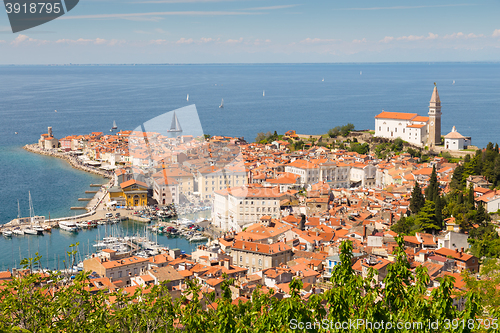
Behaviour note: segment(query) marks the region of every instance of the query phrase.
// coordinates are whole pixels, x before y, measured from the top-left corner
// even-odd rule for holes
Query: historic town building
[[[452,131],[449,133],[444,137],[445,141],[445,148],[451,150],[458,150],[467,149],[468,146],[471,145],[471,138],[469,137],[465,137],[456,131],[455,125],[454,127],[453,125]]]
[[[418,146],[434,146],[441,143],[441,104],[436,85],[435,86],[430,100],[428,117],[420,116],[415,113],[387,112],[383,111],[375,117],[375,136],[394,139],[398,137],[408,142]]]

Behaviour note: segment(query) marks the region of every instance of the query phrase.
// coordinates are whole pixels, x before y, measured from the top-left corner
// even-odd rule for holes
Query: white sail
[[[221,102],[221,106],[220,104],[219,108],[223,108],[224,107],[224,103],[222,98]]]
[[[116,121],[113,121],[113,124],[112,129],[117,129]]]
[[[187,94],[187,101],[189,101],[189,94]]]
[[[324,82],[324,78],[323,77],[322,82]]]
[[[263,90],[263,97],[265,97],[265,90]]]
[[[182,132],[182,127],[181,129],[180,123],[176,115],[175,110],[174,113],[172,120],[171,126],[169,130],[167,131],[172,132]]]

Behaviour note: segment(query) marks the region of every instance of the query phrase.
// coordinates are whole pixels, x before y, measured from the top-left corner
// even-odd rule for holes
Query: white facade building
[[[433,146],[441,143],[441,104],[438,92],[436,87],[434,87],[429,106],[428,117],[420,116],[415,113],[411,113],[389,112],[383,111],[375,117],[375,136],[392,139],[400,138],[403,140],[418,146],[423,146],[428,145]]]
[[[376,176],[377,168],[376,166],[371,164],[356,163],[351,166],[350,172],[350,180],[351,186],[355,187],[370,188],[375,186],[375,180]]]
[[[423,117],[415,113],[411,113],[389,112],[383,111],[375,117],[375,136],[393,139],[400,138],[403,140],[422,147],[427,142],[429,117]]]
[[[278,188],[260,187],[249,187],[243,186],[219,190],[214,192],[214,198],[212,211],[213,223],[222,230],[226,230],[241,231],[243,226],[259,221],[262,216],[270,216],[276,218],[280,216],[280,194]]]
[[[471,143],[471,142],[470,138],[467,138],[463,136],[459,133],[457,132],[455,126],[453,126],[452,131],[449,133],[444,137],[445,141],[445,148],[451,150],[462,150],[467,148]]]
[[[304,160],[299,159],[292,162],[285,166],[285,172],[287,172],[301,176],[300,177],[300,182],[302,185],[309,184],[317,183],[320,179],[320,173],[318,165],[314,163]]]

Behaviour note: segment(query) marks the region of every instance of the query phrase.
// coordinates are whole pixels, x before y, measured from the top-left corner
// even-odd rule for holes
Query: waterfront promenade
[[[59,158],[66,160],[73,168],[92,173],[99,175],[106,178],[113,178],[113,172],[109,171],[101,170],[91,166],[85,165],[75,156],[65,153],[55,151],[51,150],[47,150],[39,148],[37,144],[28,144],[22,148],[26,150],[35,153],[48,156]]]

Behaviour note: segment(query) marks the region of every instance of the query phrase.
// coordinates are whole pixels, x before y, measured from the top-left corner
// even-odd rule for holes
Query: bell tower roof
[[[430,103],[440,103],[440,98],[437,90],[437,86],[435,85],[431,98]]]

